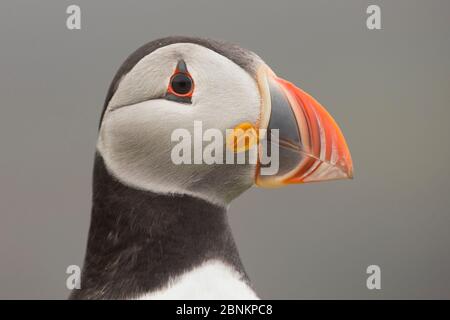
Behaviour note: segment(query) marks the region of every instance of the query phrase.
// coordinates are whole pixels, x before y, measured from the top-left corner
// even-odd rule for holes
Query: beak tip
[[[349,179],[353,180],[354,178],[354,171],[352,165],[349,169],[347,174],[348,178]]]

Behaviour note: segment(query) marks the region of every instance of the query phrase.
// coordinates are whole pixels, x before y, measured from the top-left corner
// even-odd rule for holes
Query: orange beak
[[[351,156],[344,137],[338,125],[324,107],[311,96],[291,83],[277,76],[267,67],[262,67],[258,74],[258,81],[263,103],[260,121],[259,125],[260,129],[267,129],[265,137],[260,135],[259,151],[259,163],[256,174],[256,184],[265,187],[274,187],[288,184],[353,178],[353,168]],[[266,165],[262,155],[267,154],[273,155],[276,147],[278,154],[278,169],[275,173],[271,170],[265,170]]]

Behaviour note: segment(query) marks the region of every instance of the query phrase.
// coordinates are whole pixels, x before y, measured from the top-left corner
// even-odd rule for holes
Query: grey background
[[[313,95],[328,108],[344,131],[355,163],[355,180],[294,186],[276,190],[251,189],[231,205],[230,219],[243,261],[258,293],[264,298],[450,298],[450,192],[450,125],[450,2],[445,0],[349,1],[318,0],[288,1],[15,1],[0,2],[0,298],[67,298],[65,269],[70,264],[82,264],[90,216],[91,176],[99,116],[107,88],[116,70],[129,53],[142,44],[158,37],[175,34],[205,36],[233,41],[256,52],[281,76],[292,81]],[[82,31],[70,31],[65,28],[66,7],[74,2],[82,8]],[[365,25],[367,4],[380,4],[382,11],[382,31],[369,31]],[[366,267],[371,264],[380,265],[382,272],[382,290],[366,289]]]

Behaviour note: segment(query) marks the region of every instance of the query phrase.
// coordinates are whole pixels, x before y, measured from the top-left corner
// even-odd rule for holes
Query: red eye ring
[[[191,76],[188,72],[181,72],[177,69],[174,74],[171,76],[168,87],[167,91],[168,93],[181,98],[191,98],[193,94],[194,90],[194,82]]]

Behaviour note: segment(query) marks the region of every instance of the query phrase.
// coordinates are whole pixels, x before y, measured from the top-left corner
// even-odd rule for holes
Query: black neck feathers
[[[165,286],[170,278],[179,275],[210,259],[219,259],[231,265],[246,278],[229,226],[225,209],[195,197],[184,195],[164,195],[146,191],[141,191],[124,185],[109,174],[101,157],[97,154],[95,160],[93,186],[93,201],[90,227],[86,254],[81,281],[81,288],[72,292],[71,299],[101,299],[134,298]]]

